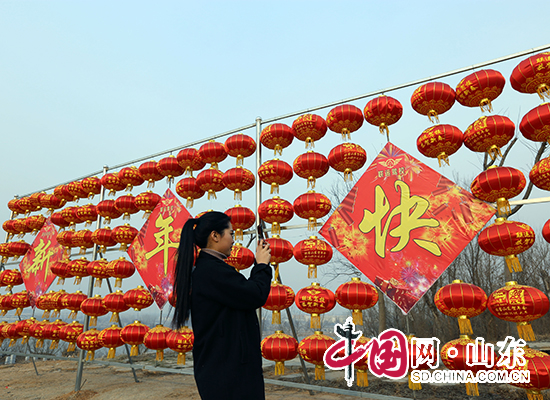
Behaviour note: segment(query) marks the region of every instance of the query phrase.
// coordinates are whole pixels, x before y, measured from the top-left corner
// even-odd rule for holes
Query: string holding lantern
[[[284,375],[285,371],[284,362],[294,359],[298,353],[298,341],[294,338],[285,334],[282,330],[278,330],[273,334],[268,336],[261,341],[261,353],[264,358],[271,361],[275,361],[275,375]]]
[[[325,175],[329,169],[329,164],[327,159],[324,155],[311,151],[309,151],[299,156],[293,161],[293,169],[295,174],[302,178],[307,179],[307,188],[315,189],[315,180]]]
[[[137,235],[138,235],[139,231],[135,228],[126,223],[122,226],[118,226],[113,229],[112,235],[115,242],[121,244],[120,251],[126,251],[128,247],[134,240]]]
[[[90,360],[94,360],[95,351],[103,347],[99,339],[99,333],[101,332],[94,328],[82,333],[78,336],[76,344],[81,349],[87,351],[86,361]]]
[[[544,158],[536,163],[532,168],[529,174],[529,178],[532,183],[538,188],[542,190],[550,190],[550,158]]]
[[[83,301],[87,299],[88,297],[80,291],[76,291],[75,293],[70,293],[63,297],[61,300],[63,307],[71,311],[67,319],[72,319],[77,317],[78,311],[80,311],[80,307]]]
[[[101,330],[98,336],[99,342],[101,346],[109,349],[107,355],[107,359],[113,359],[116,355],[116,348],[122,346],[124,343],[121,338],[121,334],[122,328],[118,327],[119,326],[113,324],[109,327]]]
[[[299,140],[305,142],[306,149],[314,147],[314,141],[323,138],[327,131],[327,122],[321,117],[314,114],[305,114],[300,116],[293,122],[292,127],[295,137]]]
[[[216,168],[216,169],[212,167],[208,169],[203,171],[198,174],[196,179],[196,183],[200,190],[204,192],[208,192],[208,200],[212,197],[216,200],[216,192],[222,191],[225,187],[223,180],[223,173]]]
[[[281,156],[284,148],[288,147],[292,142],[295,136],[294,129],[285,124],[280,123],[277,123],[266,126],[262,131],[260,135],[260,141],[262,145],[274,151],[275,157],[278,152]]]
[[[191,329],[189,329],[186,325],[177,330],[173,330],[167,335],[166,339],[166,343],[169,348],[177,353],[178,352],[177,365],[185,365],[185,353],[190,351],[193,349],[194,339],[194,335]]]
[[[152,159],[151,161],[145,162],[138,167],[138,170],[141,176],[147,183],[147,188],[154,188],[156,182],[162,180],[164,177],[164,175],[160,173],[157,167],[158,163]]]
[[[71,240],[73,247],[80,247],[80,251],[79,254],[85,254],[87,249],[93,248],[94,244],[92,238],[93,232],[87,229],[84,230],[76,231],[72,237]]]
[[[315,365],[315,380],[325,380],[325,370],[323,357],[325,353],[336,341],[330,337],[325,335],[320,331],[315,331],[315,333],[303,339],[298,346],[298,352],[305,361]]]
[[[114,287],[122,287],[122,280],[131,277],[135,272],[135,267],[133,263],[127,260],[123,257],[119,257],[119,259],[113,260],[108,263],[107,271],[111,277],[116,278]]]
[[[545,142],[550,141],[550,103],[544,103],[527,112],[522,119],[519,126],[520,131],[526,139],[537,142]]]
[[[462,105],[468,107],[480,107],[482,111],[492,112],[492,101],[496,99],[502,92],[505,85],[506,80],[500,72],[490,69],[485,69],[473,73],[463,78],[456,87],[456,100]]]
[[[335,293],[336,300],[338,304],[347,309],[352,310],[353,323],[357,325],[363,325],[362,311],[371,308],[378,303],[379,296],[375,287],[367,283],[362,281],[357,277],[353,277],[351,281],[341,284],[337,289]]]
[[[196,179],[192,177],[187,177],[179,181],[176,186],[176,193],[183,198],[187,200],[186,205],[187,208],[192,208],[193,206],[194,200],[201,198],[205,193],[205,191],[199,188],[196,182]]]
[[[330,152],[328,158],[328,164],[335,170],[344,174],[344,181],[352,181],[353,177],[352,172],[356,171],[363,167],[367,160],[367,155],[365,150],[357,144],[349,143],[344,143],[333,148]]]
[[[438,124],[424,130],[417,140],[417,147],[420,153],[427,157],[433,158],[437,158],[440,166],[442,161],[449,165],[449,156],[457,152],[463,144],[463,134],[456,126],[445,124]]]
[[[477,152],[485,152],[490,156],[491,160],[495,160],[497,156],[502,157],[501,148],[510,142],[515,134],[515,125],[508,117],[497,115],[492,116],[483,116],[473,123],[465,130],[463,140],[465,146],[472,151]]]
[[[198,154],[203,161],[211,164],[211,169],[218,170],[218,164],[226,159],[228,155],[225,146],[221,143],[212,140],[199,147]]]
[[[253,211],[248,208],[237,205],[229,209],[224,212],[230,217],[232,226],[235,232],[235,240],[243,240],[244,234],[244,230],[248,229],[253,226],[256,220],[256,217]]]
[[[294,217],[294,212],[292,204],[278,196],[274,196],[273,198],[262,202],[258,208],[258,213],[261,220],[271,224],[271,233],[274,235],[279,235],[281,231],[280,224],[290,221]]]
[[[98,177],[94,176],[85,178],[81,181],[81,185],[84,191],[88,193],[88,197],[89,199],[93,199],[95,195],[97,195],[101,193],[102,188],[101,181]]]
[[[81,312],[90,317],[90,321],[89,326],[96,326],[98,317],[106,315],[108,312],[103,303],[102,297],[98,294],[93,297],[85,299],[81,304],[80,308]]]
[[[107,247],[115,246],[117,243],[113,238],[111,228],[107,226],[108,227],[96,229],[92,234],[91,239],[93,243],[99,246],[99,253],[105,253]]]
[[[244,158],[249,157],[255,153],[256,149],[256,143],[253,138],[247,135],[241,134],[243,133],[239,133],[229,137],[225,142],[225,147],[228,155],[236,158],[236,165],[238,166],[244,164]]]
[[[116,195],[116,192],[124,190],[127,186],[121,180],[117,171],[112,173],[108,173],[102,176],[100,180],[101,184],[105,189],[109,190],[108,195]]]
[[[550,303],[547,296],[543,292],[536,288],[524,285],[519,285],[514,281],[506,282],[505,287],[495,290],[489,297],[487,303],[487,307],[493,315],[502,320],[516,323],[518,331],[519,337],[527,341],[535,341],[536,339],[532,328],[530,322],[536,319],[543,317],[550,310]]]
[[[458,279],[452,281],[452,283],[444,286],[437,291],[434,297],[434,302],[439,311],[450,317],[458,319],[460,334],[473,334],[470,318],[477,316],[483,313],[487,307],[487,296],[481,288],[475,285],[463,282]]]
[[[297,293],[295,299],[296,306],[302,311],[311,314],[310,325],[311,329],[321,329],[320,313],[321,314],[331,311],[334,308],[336,303],[335,294],[330,290],[321,286],[318,282],[313,282],[310,286],[300,289]]]
[[[181,167],[185,169],[185,173],[189,173],[189,177],[193,177],[193,171],[198,171],[204,168],[206,163],[200,156],[197,150],[193,148],[187,148],[180,151],[176,157]]]
[[[88,275],[92,277],[96,280],[94,286],[101,288],[102,280],[108,278],[109,276],[107,268],[108,264],[107,260],[103,258],[92,261],[87,264],[86,268]]]
[[[414,91],[411,100],[412,108],[419,114],[428,116],[431,123],[439,123],[439,115],[440,115],[448,111],[454,104],[456,95],[454,89],[447,84],[439,82],[430,82],[419,87]]]
[[[139,186],[144,183],[144,179],[140,174],[138,169],[134,166],[130,166],[132,167],[127,167],[123,168],[118,172],[118,176],[120,180],[121,184],[125,185],[126,191],[130,192],[133,188]]]
[[[181,167],[177,160],[175,156],[171,155],[170,156],[162,159],[158,162],[157,167],[158,170],[163,176],[167,178],[167,183],[170,184],[174,182],[174,178],[180,176],[184,173],[185,169]]]
[[[123,214],[123,220],[130,220],[130,215],[138,212],[139,210],[135,204],[135,197],[130,193],[126,194],[126,195],[118,197],[115,201],[115,207],[119,212]]]
[[[139,345],[143,344],[144,339],[145,335],[149,330],[147,326],[136,320],[135,322],[122,328],[121,333],[121,337],[122,341],[126,344],[131,345],[131,349],[130,356],[139,356]]]
[[[268,310],[272,311],[272,324],[281,324],[281,316],[280,311],[284,310],[291,306],[294,302],[295,298],[295,294],[293,290],[288,286],[281,284],[274,280],[271,284],[270,288],[270,292],[267,299],[265,304],[262,307]]]
[[[271,265],[275,266],[274,278],[272,278],[276,281],[278,280],[279,272],[279,264],[289,261],[293,256],[293,246],[288,240],[280,238],[278,235],[274,235],[271,237],[264,240],[269,244],[271,251]]]
[[[147,191],[136,196],[134,202],[137,209],[144,212],[143,218],[148,218],[154,209],[161,200],[161,196],[151,191]]]
[[[317,226],[317,220],[327,215],[331,209],[331,201],[323,194],[311,190],[306,193],[301,195],[295,199],[293,206],[295,214],[299,217],[308,220],[308,230],[315,230]]]
[[[544,396],[540,391],[550,389],[550,376],[548,372],[550,369],[550,355],[542,351],[535,350],[525,346],[523,356],[526,361],[524,365],[518,365],[518,362],[511,373],[515,371],[529,371],[529,376],[530,378],[528,383],[509,383],[513,386],[525,389],[527,393],[528,400],[543,400]]]
[[[75,351],[77,341],[80,334],[83,333],[83,324],[76,322],[78,321],[74,321],[69,324],[65,325],[60,329],[59,334],[59,338],[65,342],[69,343],[67,350],[69,352]]]
[[[241,271],[250,267],[254,264],[255,259],[255,255],[251,250],[247,248],[242,246],[242,244],[238,242],[233,245],[230,255],[224,260],[228,265],[232,266],[239,271]]]
[[[271,186],[271,194],[275,193],[279,194],[279,186],[288,183],[292,178],[293,174],[293,170],[291,166],[287,163],[278,159],[274,159],[265,162],[259,167],[258,172],[258,176],[261,181]]]
[[[392,97],[384,95],[380,95],[380,96],[369,101],[366,105],[363,111],[365,120],[372,125],[378,126],[381,134],[385,132],[389,142],[389,125],[395,124],[402,117],[403,111],[403,107],[399,101]]]
[[[162,324],[157,324],[154,328],[150,329],[145,333],[143,342],[146,347],[152,350],[156,350],[156,361],[164,361],[164,351],[168,346],[166,340],[168,335],[172,330],[163,326]]]
[[[510,77],[510,81],[512,88],[521,93],[529,93],[527,94],[537,93],[542,101],[545,97],[550,98],[550,52],[544,52],[532,56],[520,62],[514,69]]]
[[[115,200],[108,199],[102,201],[97,204],[96,208],[97,212],[104,220],[105,224],[109,224],[112,219],[116,219],[122,216],[124,214],[116,208],[116,204]]]
[[[123,298],[124,294],[121,290],[115,290],[117,291],[106,295],[103,299],[103,304],[107,310],[107,311],[112,313],[110,320],[110,322],[115,322],[119,321],[118,315],[122,312],[127,311],[130,307],[125,303]]]
[[[352,105],[346,104],[344,105],[337,106],[330,110],[326,118],[327,127],[332,131],[341,134],[343,140],[351,140],[351,133],[357,131],[363,125],[363,112],[357,107]]]
[[[250,189],[254,186],[255,182],[255,178],[253,173],[246,169],[241,166],[236,166],[238,167],[227,170],[223,175],[222,181],[225,187],[230,190],[234,192],[234,200],[242,200],[242,192]]]
[[[301,241],[296,244],[293,249],[293,254],[295,259],[302,264],[308,265],[308,278],[317,278],[317,266],[327,264],[332,258],[333,252],[331,246],[326,242],[314,236],[310,236],[309,238]]]

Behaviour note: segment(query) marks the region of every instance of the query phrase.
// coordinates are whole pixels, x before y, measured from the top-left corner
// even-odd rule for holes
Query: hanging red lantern
[[[322,177],[328,172],[329,166],[327,158],[323,155],[312,151],[309,151],[299,156],[294,160],[293,169],[295,174],[302,178],[307,179],[307,187],[315,188],[316,179]]]
[[[157,205],[161,200],[161,196],[157,194],[150,191],[147,191],[136,196],[134,201],[135,205],[139,210],[144,211],[143,218],[148,218]]]
[[[305,361],[315,365],[315,380],[325,380],[325,372],[324,359],[323,361],[324,354],[336,341],[330,337],[322,334],[320,331],[315,331],[315,333],[303,339],[298,346],[298,352]]]
[[[550,220],[548,220],[544,225],[542,231],[543,238],[549,243],[550,243]]]
[[[150,292],[142,286],[138,286],[137,288],[129,290],[124,294],[123,298],[125,303],[128,307],[132,308],[136,311],[140,311],[152,305],[154,301],[152,296]]]
[[[296,244],[293,249],[293,254],[295,259],[302,264],[308,265],[308,278],[317,278],[317,266],[327,264],[332,258],[333,252],[331,246],[326,242],[314,236],[312,236],[307,239],[301,241]]]
[[[111,229],[109,226],[104,228],[100,228],[95,230],[92,234],[91,239],[93,243],[99,246],[99,253],[105,253],[107,247],[115,246],[117,243],[113,238]]]
[[[53,215],[54,210],[60,209],[61,208],[66,204],[66,200],[59,198],[53,194],[45,194],[41,199],[41,206],[48,209],[48,213]]]
[[[39,321],[35,322],[29,329],[29,332],[30,336],[35,338],[36,340],[35,347],[38,348],[42,348],[44,343],[45,338],[46,340],[45,333],[45,329],[50,322],[47,320],[42,320],[44,321]]]
[[[116,204],[115,200],[103,200],[97,204],[96,209],[99,215],[104,218],[106,224],[109,224],[112,219],[116,219],[122,216],[123,213],[116,208]]]
[[[434,298],[434,302],[437,308],[444,314],[450,317],[458,319],[460,334],[473,334],[473,332],[469,318],[477,316],[483,313],[487,306],[487,296],[481,288],[472,284],[465,283],[460,280],[453,280],[452,283],[444,286],[438,290]]]
[[[108,173],[103,176],[100,180],[102,186],[109,191],[108,195],[115,195],[117,191],[125,190],[126,184],[122,182],[117,172],[112,173]]]
[[[305,142],[306,148],[314,148],[314,140],[318,140],[325,136],[327,129],[327,122],[321,117],[314,114],[304,114],[296,119],[293,123],[292,128],[297,139]]]
[[[194,176],[193,175],[193,171],[198,171],[204,168],[206,163],[200,156],[197,150],[193,148],[187,148],[180,151],[177,156],[178,163],[185,169],[186,173],[189,172],[190,177]]]
[[[164,175],[160,173],[157,167],[158,163],[152,159],[151,161],[145,162],[138,167],[139,173],[144,180],[147,181],[147,188],[153,188],[156,182],[162,180],[164,177]]]
[[[311,190],[306,193],[301,195],[294,201],[293,206],[295,214],[299,217],[308,220],[308,230],[315,230],[317,226],[317,219],[324,217],[331,211],[331,203],[327,196],[320,193],[317,193]]]
[[[124,294],[121,290],[116,290],[116,292],[108,294],[103,298],[103,303],[107,311],[112,313],[111,317],[110,322],[119,322],[118,314],[122,312],[126,311],[130,308],[125,303],[123,298]]]
[[[158,324],[153,328],[147,331],[144,336],[144,345],[148,348],[152,350],[156,350],[156,361],[164,361],[164,351],[168,346],[166,342],[167,335],[172,331],[170,328],[167,328],[160,324]]]
[[[199,148],[198,153],[201,159],[205,162],[211,164],[211,169],[218,169],[218,164],[227,158],[227,152],[225,146],[221,143],[217,142],[213,140],[211,140],[204,144]]]
[[[345,143],[337,146],[330,151],[328,158],[328,162],[330,166],[337,171],[344,173],[344,181],[352,181],[353,179],[352,172],[362,168],[366,162],[367,158],[366,151],[359,145],[351,143]]]
[[[451,125],[442,124],[438,125],[435,125],[424,130],[417,140],[417,148],[424,156],[432,158],[437,158],[440,166],[443,160],[449,166],[449,156],[453,154],[459,150],[463,143],[463,133],[456,127]]]
[[[44,339],[48,339],[51,340],[50,349],[57,349],[60,338],[59,335],[61,328],[68,324],[59,319],[58,319],[45,326],[44,331],[43,329],[44,335]]]
[[[73,201],[78,202],[79,199],[83,199],[88,197],[88,192],[82,187],[82,183],[79,181],[74,181],[66,185],[66,188],[69,193],[73,196]]]
[[[338,106],[329,111],[326,120],[326,124],[331,131],[342,134],[342,140],[351,139],[351,133],[358,130],[363,125],[363,113],[358,107],[346,104]]]
[[[20,199],[19,199],[18,203],[17,203],[19,207],[23,212],[25,215],[29,215],[33,210],[30,208],[32,208],[30,200],[28,197],[24,197]]]
[[[75,346],[79,336],[83,331],[83,324],[76,322],[78,321],[74,321],[69,324],[62,326],[59,331],[59,338],[65,342],[69,343],[67,350],[69,352],[75,351]]]
[[[246,169],[241,166],[237,166],[236,168],[229,169],[224,173],[222,178],[224,186],[230,190],[234,192],[234,200],[242,200],[242,192],[250,189],[254,186],[255,182],[255,178],[253,173]]]
[[[204,170],[199,173],[196,180],[196,183],[200,190],[203,190],[204,192],[208,192],[208,200],[212,197],[216,200],[216,193],[224,189],[225,187],[223,181],[223,173],[217,169],[212,168]]]
[[[280,224],[290,221],[294,215],[294,211],[291,203],[285,200],[279,198],[279,196],[275,196],[272,198],[262,202],[258,208],[258,212],[261,220],[271,224],[271,233],[275,235],[280,234]]]
[[[61,289],[57,292],[53,292],[49,298],[49,300],[51,303],[51,317],[54,318],[59,318],[61,310],[66,309],[63,305],[63,300],[67,294],[66,290]]]
[[[269,125],[263,129],[260,135],[260,142],[266,147],[274,151],[274,155],[278,155],[276,154],[282,155],[282,150],[287,147],[291,144],[295,136],[294,129],[285,124],[279,123]]]
[[[274,280],[277,281],[278,279],[279,268],[279,264],[285,262],[289,261],[293,256],[293,247],[291,243],[287,240],[281,238],[277,235],[274,235],[270,238],[265,239],[269,244],[271,251],[271,264],[275,267]]]
[[[11,291],[12,287],[23,284],[22,276],[19,270],[13,269],[6,269],[0,273],[0,286],[7,286],[7,291]]]
[[[180,176],[184,173],[185,169],[180,166],[175,156],[171,155],[170,156],[162,159],[157,163],[157,168],[160,173],[167,178],[167,183],[174,183],[174,177]]]
[[[70,223],[69,227],[73,227],[74,225],[79,223],[84,222],[77,214],[78,207],[76,206],[71,206],[63,209],[60,212],[64,219],[66,221]]]
[[[478,237],[478,243],[482,250],[492,255],[499,256],[504,256],[510,272],[521,272],[522,270],[519,260],[516,255],[528,250],[534,243],[535,239],[535,232],[531,227],[523,223],[507,220],[503,218],[497,218],[493,224],[483,230]]]
[[[456,100],[462,105],[468,107],[480,107],[482,111],[492,112],[492,106],[491,102],[497,98],[502,93],[506,80],[500,72],[490,69],[485,69],[473,73],[467,76],[460,81],[456,88]]]
[[[127,247],[132,243],[139,232],[136,228],[133,227],[128,224],[121,226],[115,227],[112,232],[113,240],[117,243],[121,243],[120,251],[126,251]]]
[[[11,294],[8,294],[4,295],[0,295],[0,312],[1,310],[0,316],[4,316],[6,315],[8,311],[10,311],[14,309],[11,304],[11,299],[12,295]]]
[[[25,223],[28,229],[28,231],[29,229],[33,235],[37,234],[43,226],[46,220],[45,216],[39,215],[34,215],[27,218],[26,217]]]
[[[18,237],[21,238],[27,233],[28,233],[32,232],[32,228],[30,228],[27,224],[27,218],[21,218],[19,219],[15,219],[13,223],[14,231],[18,232]]]
[[[293,171],[291,166],[285,162],[277,159],[264,162],[259,168],[258,171],[258,176],[261,181],[271,186],[271,194],[275,193],[279,194],[279,186],[287,183],[291,180],[293,175]]]
[[[119,259],[108,262],[108,272],[111,277],[116,278],[114,287],[122,287],[122,279],[128,278],[132,276],[135,272],[135,268],[134,264],[127,260],[123,257],[120,257]]]
[[[63,246],[64,246],[64,252],[66,255],[69,254],[72,247],[75,247],[72,242],[72,239],[75,233],[75,231],[71,229],[72,230],[66,231],[62,231],[57,234],[56,239],[59,244]]]
[[[78,336],[76,344],[81,349],[87,351],[86,361],[90,360],[94,360],[95,351],[103,347],[102,346],[99,339],[99,333],[101,332],[94,328],[82,333]]]
[[[521,93],[537,93],[542,100],[546,97],[550,98],[550,52],[544,52],[532,56],[520,62],[514,69],[510,77],[510,81],[512,88]]]
[[[101,296],[98,294],[93,297],[85,299],[81,304],[80,308],[83,313],[88,316],[91,317],[89,326],[96,326],[98,317],[106,315],[108,312],[103,303]]]
[[[22,241],[12,242],[8,243],[8,249],[14,257],[14,260],[16,260],[20,257],[24,256],[30,249],[31,245],[21,240]]]
[[[512,198],[520,194],[526,186],[526,180],[523,174],[520,170],[510,167],[490,167],[477,176],[471,186],[473,195],[484,201],[497,203],[497,210],[499,215],[509,214],[511,211],[508,199]]]
[[[522,119],[519,126],[520,131],[526,139],[533,141],[540,142],[550,141],[550,103],[544,103],[528,112]]]
[[[20,233],[18,228],[16,227],[15,222],[17,220],[8,220],[3,223],[2,227],[8,234],[7,238],[5,239],[9,241],[12,237]]]
[[[167,335],[166,339],[166,343],[169,348],[177,353],[178,352],[177,365],[185,365],[185,353],[191,351],[193,347],[194,341],[194,336],[192,330],[187,327],[188,326],[184,326],[177,330],[173,330]]]
[[[91,226],[93,221],[94,223],[97,219],[98,214],[97,211],[96,206],[92,204],[89,204],[84,206],[78,207],[76,207],[75,210],[77,216],[81,221],[86,222],[85,226]]]
[[[268,310],[272,311],[272,324],[281,324],[281,316],[280,311],[284,310],[291,306],[294,302],[295,298],[295,294],[293,290],[289,286],[283,285],[277,282],[278,281],[273,281],[270,288],[270,292],[267,299],[265,304],[262,307]]]
[[[16,323],[16,330],[18,334],[22,339],[21,345],[22,344],[23,345],[27,343],[30,336],[30,328],[35,322],[36,324],[36,318],[32,317],[24,320],[20,320],[20,321]]]
[[[36,211],[40,211],[42,209],[41,200],[41,198],[46,194],[43,192],[36,192],[29,196],[28,198],[30,206],[29,209],[32,212]]]
[[[550,158],[544,158],[535,164],[532,168],[529,174],[529,178],[532,183],[537,187],[542,190],[550,190]]]
[[[18,198],[14,198],[8,202],[8,207],[13,214],[14,212],[14,216],[12,217],[16,217],[19,214],[24,214],[25,211],[19,207],[19,200]]]
[[[465,130],[463,140],[465,146],[472,151],[477,152],[486,152],[494,161],[498,155],[502,158],[501,148],[507,144],[515,136],[515,125],[510,119],[504,116],[497,115],[488,117],[483,116],[477,120]]]
[[[311,320],[310,327],[313,329],[321,329],[320,313],[321,314],[328,312],[334,308],[336,302],[334,293],[330,290],[319,285],[319,283],[313,282],[311,285],[299,290],[296,295],[295,302],[298,308],[302,311],[311,314]]]
[[[126,187],[126,191],[131,191],[134,187],[139,186],[144,183],[144,179],[140,174],[138,169],[134,166],[130,166],[132,167],[127,167],[123,168],[118,172],[118,176],[122,185],[123,183]]]
[[[85,178],[81,181],[81,185],[84,191],[88,193],[88,198],[93,199],[94,196],[101,193],[102,188],[101,181],[100,179],[94,176]]]
[[[542,351],[535,350],[528,347],[524,347],[524,359],[526,360],[525,365],[520,365],[517,363],[513,370],[509,371],[509,373],[515,371],[529,371],[529,376],[530,378],[528,383],[509,383],[513,386],[525,389],[529,400],[543,400],[544,396],[540,391],[550,389],[550,355]]]
[[[262,355],[265,359],[276,362],[275,367],[275,375],[284,375],[285,371],[284,362],[294,359],[298,353],[298,341],[292,337],[283,333],[281,330],[277,330],[274,334],[268,336],[261,341],[261,349]]]
[[[229,156],[236,158],[236,166],[243,165],[244,161],[244,158],[248,157],[254,154],[256,150],[256,143],[253,138],[247,135],[241,134],[243,133],[239,133],[229,137],[225,142],[225,147],[227,152]]]
[[[121,333],[122,329],[116,325],[110,325],[112,326],[105,329],[99,332],[98,338],[100,343],[102,347],[110,349],[109,350],[107,355],[107,359],[113,359],[116,355],[116,348],[122,346],[124,343],[121,338]]]
[[[102,281],[110,276],[107,270],[108,261],[102,257],[101,259],[92,261],[87,264],[86,268],[88,275],[96,279],[94,287],[101,287]]]
[[[336,301],[343,307],[352,311],[352,316],[354,324],[359,325],[363,325],[362,311],[373,307],[378,301],[379,296],[376,288],[369,284],[360,280],[361,278],[353,277],[351,281],[340,285],[335,293]]]
[[[11,297],[11,307],[16,310],[15,316],[20,316],[24,308],[31,307],[30,302],[28,294],[26,290],[16,293],[14,293]]]
[[[71,311],[71,312],[67,318],[70,319],[76,318],[81,305],[83,301],[87,299],[88,297],[80,291],[76,291],[75,293],[71,293],[64,296],[61,300],[63,307]]]
[[[195,178],[191,177],[187,177],[179,181],[176,186],[176,191],[178,195],[187,200],[186,205],[187,208],[192,208],[193,206],[194,200],[201,198],[204,195],[205,191],[200,189],[197,184]]]
[[[139,356],[139,345],[143,344],[144,339],[145,335],[149,330],[147,326],[143,324],[136,320],[135,322],[122,328],[121,337],[124,343],[131,345],[131,349],[130,356]]]
[[[2,257],[1,262],[3,263],[7,262],[7,259],[11,257],[13,257],[13,255],[9,247],[9,242],[5,243],[0,243],[0,256]]]
[[[84,230],[76,231],[73,236],[71,240],[73,247],[80,247],[80,251],[79,254],[86,254],[86,249],[90,249],[94,246],[94,242],[92,241],[92,237],[93,233],[90,230],[86,229]]]
[[[115,200],[115,208],[123,214],[123,220],[129,220],[131,214],[136,214],[139,210],[135,204],[135,198],[132,194],[128,193],[128,194],[120,197]]]
[[[536,319],[543,317],[550,310],[550,303],[547,296],[543,292],[536,288],[523,285],[519,285],[514,281],[506,282],[506,286],[495,291],[490,295],[486,306],[493,315],[502,320],[516,323],[518,331],[519,337],[527,341],[536,341],[535,336],[532,328],[530,322]]]
[[[74,197],[68,190],[67,185],[60,185],[55,188],[54,189],[53,194],[60,199],[64,200],[67,202],[69,201],[73,201]]]
[[[81,257],[80,259],[72,260],[68,263],[67,267],[68,271],[71,275],[75,277],[74,285],[79,285],[83,277],[89,276],[87,270],[87,266],[89,262],[85,257]]]
[[[236,205],[236,206],[225,211],[225,214],[230,217],[232,226],[235,232],[235,240],[243,240],[244,230],[248,229],[253,226],[256,220],[256,217],[253,211],[249,208]]]
[[[241,271],[250,267],[254,264],[255,258],[254,254],[249,248],[243,247],[241,243],[235,243],[232,248],[230,256],[225,259],[225,262],[240,271]]]
[[[455,92],[452,87],[444,83],[438,82],[430,82],[419,87],[414,91],[410,101],[413,109],[420,114],[427,115],[432,123],[439,122],[438,116],[449,110],[455,102]]]

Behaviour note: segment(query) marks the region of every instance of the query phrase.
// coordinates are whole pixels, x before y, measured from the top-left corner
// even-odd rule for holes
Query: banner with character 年
[[[495,213],[495,209],[488,204],[476,199],[467,191],[391,143],[387,144],[321,229],[320,233],[342,254],[361,271],[404,312],[408,313],[463,249],[475,236]]]

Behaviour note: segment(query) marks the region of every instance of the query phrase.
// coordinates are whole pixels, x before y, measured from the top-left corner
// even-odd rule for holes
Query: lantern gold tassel
[[[541,392],[537,390],[526,390],[528,398],[528,400],[543,400],[543,396]]]
[[[82,278],[77,276],[76,278],[75,276],[74,285],[79,285],[81,282]]]
[[[343,128],[341,134],[342,134],[342,138],[344,141],[349,140],[351,140],[351,133],[347,128]]]
[[[432,123],[439,123],[439,120],[437,112],[434,110],[430,110],[427,114],[427,115],[429,119]]]
[[[113,312],[112,314],[109,322],[116,322],[114,323],[118,322],[118,314],[117,312]]]
[[[138,356],[139,354],[138,346],[136,345],[132,345],[131,350],[130,356]]]
[[[115,283],[115,285],[113,286],[118,287],[122,287],[122,278],[116,278]]]
[[[362,311],[358,309],[354,309],[352,312],[353,323],[356,325],[363,325]]]
[[[308,267],[308,278],[317,278],[317,268],[315,264],[310,264]]]
[[[272,324],[281,324],[281,316],[280,311],[276,310],[275,309],[272,313]]]
[[[280,224],[277,222],[273,222],[271,228],[271,233],[274,235],[279,235],[281,233]]]
[[[421,390],[422,388],[421,383],[419,382],[413,382],[411,379],[411,373],[408,374],[408,378],[409,388],[412,390]]]
[[[509,255],[504,258],[509,269],[510,273],[515,272],[522,272],[522,268],[518,258],[516,255]]]
[[[212,199],[211,198],[211,197],[215,199],[217,199],[215,191],[211,189],[209,189],[208,192],[208,200]]]
[[[325,372],[324,365],[316,365],[315,368],[315,380],[325,380]]]
[[[357,386],[362,387],[367,387],[369,386],[368,379],[367,371],[359,369],[358,371],[357,369]]]
[[[315,177],[311,176],[307,178],[307,188],[310,188],[310,185],[312,190],[313,188],[314,190],[316,181]]]
[[[307,149],[314,148],[314,141],[311,137],[307,137],[305,141],[305,148]]]
[[[150,211],[146,211],[143,215],[142,219],[148,219],[152,212]]]
[[[458,322],[459,326],[460,334],[466,335],[473,334],[471,323],[467,316],[463,315],[462,315],[458,317]]]
[[[317,221],[315,217],[309,217],[308,220],[308,230],[316,230],[317,225]]]
[[[518,334],[520,338],[525,340],[528,341],[534,341],[536,340],[534,332],[530,323],[528,322],[520,322],[518,323],[517,324]]]
[[[86,361],[90,360],[90,361],[94,360],[95,353],[93,352],[95,351],[89,351],[87,352]]]
[[[275,370],[274,374],[277,375],[284,375],[285,373],[285,371],[284,362],[280,361],[277,361],[275,366]]]
[[[497,207],[499,215],[499,216],[504,215],[511,213],[511,208],[509,202],[506,198],[501,198],[497,199]]]
[[[388,127],[385,123],[381,123],[379,126],[379,128],[380,134],[384,134],[389,135],[389,131]]]
[[[131,219],[130,214],[126,212],[125,214],[124,212],[123,219],[124,220],[129,220]]]
[[[75,351],[76,347],[75,343],[74,342],[70,342],[72,343],[69,343],[67,350],[67,352],[71,352]]]
[[[537,88],[537,93],[541,99],[542,100],[544,101],[544,97],[550,98],[550,87],[547,85],[543,83]]]
[[[483,112],[487,111],[488,112],[492,112],[493,109],[492,104],[490,99],[486,98],[485,98],[481,100],[480,105],[481,111]]]
[[[244,233],[242,229],[239,228],[234,231],[235,233],[235,240],[237,240],[242,241],[244,237]]]
[[[57,349],[58,347],[58,340],[53,340],[50,345],[50,349]]]
[[[346,168],[344,172],[344,180],[345,182],[354,180],[353,179],[353,177],[351,168]]]
[[[35,347],[38,348],[42,348],[43,346],[44,339],[37,339]]]
[[[437,157],[439,163],[439,167],[441,167],[442,163],[442,161],[446,163],[447,165],[451,165],[449,163],[449,159],[448,155],[444,152],[441,152]]]
[[[164,353],[162,349],[160,349],[156,351],[156,361],[163,361],[164,359]]]
[[[468,382],[464,385],[466,385],[466,389],[468,397],[469,396],[479,396],[479,392],[477,383],[470,383]]]
[[[244,165],[244,158],[243,156],[239,154],[236,158],[236,166],[240,166]]]
[[[93,316],[90,319],[89,327],[90,326],[97,326],[97,317]]]
[[[168,176],[167,177],[167,182],[169,185],[174,183],[174,177],[170,175]]]
[[[69,314],[67,318],[69,319],[73,319],[76,318],[77,314],[77,311],[76,310],[72,310],[70,314]]]
[[[155,182],[151,179],[149,180],[148,181],[147,187],[148,189],[150,188],[154,188],[155,184]]]
[[[276,144],[274,148],[274,155],[277,156],[277,152],[279,155],[282,155],[282,151],[283,149],[280,144]]]
[[[239,189],[235,189],[234,194],[234,200],[242,201],[242,191]]]
[[[194,203],[193,198],[191,197],[187,197],[186,206],[188,208],[192,208]]]
[[[45,319],[50,318],[50,310],[45,310],[43,313],[42,318]]]
[[[11,347],[15,345],[17,341],[17,339],[11,339],[9,344],[8,347]]]
[[[312,313],[310,323],[310,328],[315,329],[321,329],[321,325],[320,318],[319,314]]]
[[[279,272],[279,264],[277,263],[273,263],[271,264],[275,266],[274,278],[275,279],[273,280],[278,282]]]
[[[272,194],[277,193],[275,194],[279,194],[279,187],[278,183],[274,182],[272,183],[271,184],[271,189],[270,193]]]
[[[502,155],[501,151],[499,147],[495,145],[492,145],[487,151],[487,152],[493,162],[497,157],[502,157]]]
[[[110,348],[108,352],[107,358],[110,359],[114,358],[116,354],[116,349],[114,348]]]
[[[185,359],[185,353],[179,352],[181,353],[178,353],[177,361],[177,365],[185,365],[186,360]]]

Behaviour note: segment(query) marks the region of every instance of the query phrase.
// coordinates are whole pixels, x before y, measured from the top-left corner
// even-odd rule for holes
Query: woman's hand
[[[256,252],[256,263],[260,264],[261,263],[269,264],[269,263],[271,259],[271,251],[270,246],[268,242],[262,239],[261,239],[257,247]]]

